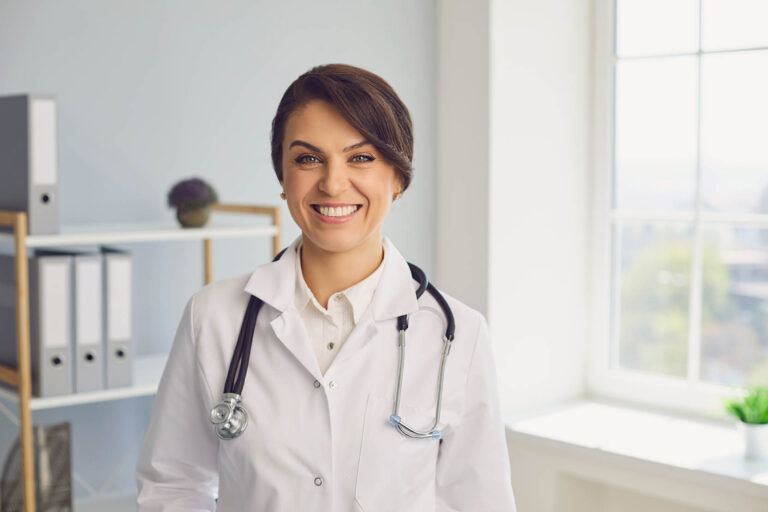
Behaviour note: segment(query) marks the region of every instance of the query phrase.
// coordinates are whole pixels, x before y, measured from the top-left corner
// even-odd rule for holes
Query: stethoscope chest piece
[[[240,395],[233,393],[224,393],[222,397],[223,401],[210,410],[210,420],[215,426],[215,432],[218,437],[223,440],[229,440],[241,435],[247,426],[248,418],[244,408],[239,405],[240,399]]]
[[[243,407],[237,406],[234,410],[231,418],[227,421],[215,426],[215,431],[218,437],[223,440],[229,440],[239,436],[246,428],[248,421],[247,415]]]

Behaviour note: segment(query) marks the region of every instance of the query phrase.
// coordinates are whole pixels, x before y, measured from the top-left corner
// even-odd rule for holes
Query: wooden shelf
[[[30,410],[39,410],[83,404],[101,402],[126,398],[151,395],[155,394],[163,370],[168,357],[167,353],[159,355],[136,356],[133,365],[133,386],[100,390],[91,392],[79,393],[49,397],[31,397],[30,402]],[[18,394],[16,390],[6,386],[0,386],[0,399],[13,403],[18,403]]]
[[[183,228],[171,222],[154,222],[156,223],[102,224],[63,226],[59,234],[43,235],[27,235],[26,240],[27,247],[43,247],[73,245],[116,243],[125,243],[236,238],[255,236],[271,236],[279,233],[279,228],[274,225],[238,224],[232,223],[212,222],[202,228]],[[13,233],[0,233],[0,242],[13,242]]]
[[[13,243],[15,259],[16,340],[18,368],[0,365],[0,398],[17,404],[19,411],[23,512],[36,512],[31,411],[114,400],[131,397],[151,395],[155,393],[168,355],[137,356],[134,361],[134,386],[43,398],[31,397],[32,378],[30,357],[29,290],[28,247],[63,247],[77,245],[195,240],[202,241],[203,257],[203,283],[208,284],[213,281],[213,239],[267,236],[272,238],[271,258],[281,250],[281,206],[269,206],[216,203],[209,208],[217,213],[206,226],[199,228],[183,228],[173,221],[147,223],[95,224],[63,226],[58,234],[44,235],[28,235],[28,214],[23,211],[0,210],[0,234],[0,243]],[[102,503],[98,495],[91,500],[77,504],[76,509],[89,510],[118,510],[110,499]],[[267,215],[272,222],[258,224],[239,217],[226,222],[226,214]],[[134,510],[130,502],[124,510]]]

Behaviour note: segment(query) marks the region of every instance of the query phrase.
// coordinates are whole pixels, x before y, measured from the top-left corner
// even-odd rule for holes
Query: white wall
[[[438,283],[441,289],[483,313],[488,311],[488,267],[489,129],[490,54],[489,49],[489,0],[439,0],[437,11],[438,28],[437,147],[437,259]]]
[[[552,1],[519,0],[493,2],[491,13],[491,118],[489,239],[490,243],[489,321],[500,363],[503,409],[510,411],[581,395],[584,389],[588,229],[590,101],[591,93],[591,2],[587,0],[560,0]]]
[[[438,276],[443,288],[487,315],[493,338],[504,411],[512,411],[583,394],[584,388],[587,249],[588,163],[591,67],[591,2],[583,0],[536,1],[532,0],[463,2],[456,0],[438,2],[439,65],[438,76]]]
[[[173,212],[166,207],[166,192],[179,179],[198,174],[211,181],[223,201],[282,205],[270,158],[269,129],[280,98],[290,82],[314,65],[336,62],[358,65],[379,74],[393,86],[410,110],[414,122],[415,178],[402,200],[396,202],[384,228],[406,257],[435,276],[435,23],[435,4],[429,0],[340,0],[328,3],[305,0],[212,2],[200,0],[105,2],[94,0],[3,0],[0,4],[0,94],[34,92],[55,94],[58,99],[59,129],[60,215],[62,224],[173,220]],[[108,493],[132,488],[136,450],[149,416],[150,397],[34,413],[35,422],[73,421],[74,465],[87,480],[77,482],[75,493],[83,497],[89,484]],[[186,299],[202,285],[202,245],[193,241],[162,244],[127,244],[135,256],[135,336],[139,353],[167,352]],[[223,240],[214,242],[215,280],[244,273],[271,257],[269,239],[249,241]],[[0,416],[0,458],[16,433],[10,422]],[[284,206],[284,245],[300,233]]]

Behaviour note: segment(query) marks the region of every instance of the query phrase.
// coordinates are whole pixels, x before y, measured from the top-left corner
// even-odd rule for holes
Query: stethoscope
[[[258,297],[252,295],[248,303],[226,379],[221,402],[210,411],[210,420],[214,425],[216,435],[224,441],[240,436],[248,425],[248,416],[245,410],[240,404],[251,348],[258,313],[263,303]],[[389,422],[404,436],[416,439],[442,439],[442,433],[437,427],[440,419],[445,365],[454,338],[455,324],[452,310],[438,290],[428,281],[424,272],[408,261],[412,276],[419,284],[416,293],[417,301],[426,289],[439,304],[447,320],[447,328],[444,336],[438,387],[438,394],[434,422],[428,431],[419,431],[404,423],[399,413],[405,353],[406,331],[408,327],[408,315],[399,316],[397,320],[399,356],[397,387],[393,413],[389,416]],[[275,256],[273,262],[278,260],[288,248],[288,246]]]

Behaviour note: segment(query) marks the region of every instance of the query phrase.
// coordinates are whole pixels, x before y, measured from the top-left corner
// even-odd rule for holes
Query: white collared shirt
[[[361,316],[369,306],[379,281],[384,264],[383,260],[374,272],[364,279],[342,291],[332,294],[328,301],[328,309],[324,308],[317,300],[304,279],[301,267],[301,241],[297,252],[296,265],[296,278],[294,300],[294,305],[304,321],[321,373],[325,373]],[[384,258],[386,258],[386,249],[384,249]]]

